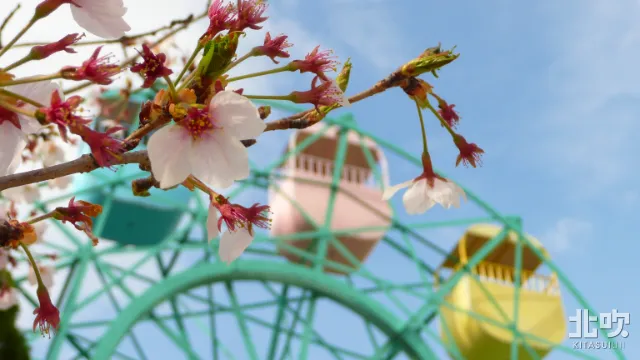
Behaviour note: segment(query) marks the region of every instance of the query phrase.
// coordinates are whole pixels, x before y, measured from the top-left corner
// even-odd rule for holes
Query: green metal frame
[[[404,281],[390,280],[376,274],[370,263],[361,264],[337,239],[340,235],[382,230],[378,228],[361,228],[335,231],[330,228],[336,193],[354,197],[339,187],[340,170],[344,164],[347,132],[354,132],[365,138],[370,138],[387,151],[419,167],[420,160],[394,145],[360,129],[350,115],[322,120],[326,125],[340,127],[331,195],[324,223],[315,225],[313,231],[274,238],[260,232],[242,259],[231,266],[223,265],[217,257],[217,240],[209,243],[203,230],[208,206],[198,196],[189,204],[177,204],[184,212],[184,223],[158,243],[150,246],[127,247],[117,244],[94,247],[67,227],[54,223],[57,230],[70,244],[47,243],[49,248],[59,253],[58,269],[70,271],[57,302],[63,313],[60,331],[51,342],[45,359],[61,359],[64,345],[73,348],[77,359],[132,359],[120,350],[121,339],[131,339],[138,359],[146,359],[140,337],[133,329],[138,324],[149,322],[155,326],[181,350],[187,359],[201,358],[190,344],[191,336],[185,323],[187,318],[205,318],[209,323],[208,333],[213,342],[211,358],[219,359],[222,354],[233,359],[217,336],[216,315],[227,313],[235,315],[249,359],[260,359],[249,330],[254,325],[272,330],[266,359],[291,359],[290,349],[295,340],[300,343],[298,359],[310,358],[310,344],[322,345],[334,358],[391,359],[404,354],[417,359],[438,359],[433,350],[439,346],[455,359],[463,358],[454,346],[444,344],[430,325],[442,306],[451,306],[442,300],[465,275],[479,284],[503,318],[503,322],[487,319],[478,314],[467,313],[476,318],[510,330],[516,337],[511,349],[512,359],[518,359],[517,344],[522,343],[531,357],[538,358],[526,341],[545,341],[516,330],[519,291],[515,291],[515,309],[502,309],[476,276],[469,271],[502,242],[507,231],[519,233],[515,258],[515,288],[520,289],[523,246],[531,248],[550,270],[556,273],[567,295],[573,296],[582,307],[593,311],[584,298],[556,265],[522,235],[522,225],[519,217],[502,215],[465,188],[468,198],[480,208],[485,216],[405,224],[398,221],[395,208],[391,227],[381,244],[415,268],[418,280]],[[484,245],[469,261],[468,265],[446,280],[442,279],[437,290],[433,289],[434,270],[430,263],[438,261],[422,256],[427,250],[442,260],[450,252],[424,237],[423,232],[440,228],[465,226],[481,222],[497,222],[504,227],[503,232]],[[365,354],[330,344],[314,328],[316,302],[328,298],[361,317],[374,352]],[[277,179],[283,177],[275,170],[290,157],[294,156],[322,136],[322,131],[306,139],[270,165],[261,169],[252,164],[252,175],[228,196],[234,198],[249,189],[278,189]],[[120,314],[107,321],[79,321],[74,317],[80,311],[97,306],[98,299],[107,299]],[[235,284],[252,281],[270,294],[271,300],[248,303],[234,292]],[[75,192],[79,197],[103,186],[127,187],[132,177],[111,178]],[[97,273],[102,284],[97,290],[81,295],[80,290],[90,269]],[[328,246],[332,246],[357,269],[325,260]],[[272,323],[248,314],[248,310],[267,306],[273,308],[275,314]],[[283,263],[276,246],[298,256],[311,266]],[[141,255],[135,263],[125,266],[109,261],[109,257],[126,254]],[[211,284],[223,284],[231,305],[220,305]],[[205,312],[190,311],[182,300],[189,299],[209,306]],[[99,232],[112,208],[108,197],[104,204],[104,215],[94,224]],[[596,358],[559,344],[557,350],[579,358]],[[177,259],[187,253],[195,258],[185,271],[179,268]],[[284,242],[313,239],[308,249],[300,250]],[[17,278],[18,287],[33,306],[38,303],[24,287],[24,278]],[[162,275],[159,280],[150,276],[142,267],[153,263]],[[323,273],[322,268],[350,271],[349,275],[341,278]],[[92,339],[83,335],[84,329],[106,329],[102,335]],[[145,291],[139,292],[127,282],[134,279],[151,286]],[[168,303],[172,310],[171,316],[159,315],[157,305]],[[67,195],[35,205],[42,211]],[[275,103],[267,103],[277,109],[293,112],[299,109]],[[372,154],[362,145],[372,169],[376,169]],[[374,171],[379,186],[384,183],[380,171]],[[207,289],[207,296],[193,292],[203,287]],[[624,359],[621,350],[613,350],[617,358]],[[122,305],[114,290],[126,298]],[[200,229],[201,234],[193,236],[192,229]],[[443,332],[450,337],[450,331],[444,327]],[[288,200],[302,210],[294,199]],[[296,287],[303,295],[294,295]],[[302,212],[309,222],[311,217]]]

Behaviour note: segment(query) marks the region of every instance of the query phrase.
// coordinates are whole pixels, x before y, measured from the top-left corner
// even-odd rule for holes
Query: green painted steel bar
[[[312,329],[312,335],[315,343],[321,345],[325,347],[333,354],[336,359],[343,359],[338,352],[348,353],[349,351],[345,349],[338,349],[329,344],[318,332]],[[267,291],[273,296],[279,298],[280,295],[273,288],[269,283],[263,281],[262,283]],[[295,310],[290,307],[288,303],[293,301],[294,298],[287,298],[285,303],[284,310],[292,314],[295,314]],[[247,309],[246,303],[242,308]],[[305,300],[310,300],[310,298],[305,298]],[[307,324],[303,321],[305,325]]]
[[[308,304],[307,313],[305,317],[306,320],[304,326],[304,330],[302,342],[299,355],[299,360],[304,360],[308,359],[308,350],[310,341],[312,337],[313,329],[313,324],[315,317],[316,308],[317,296],[313,291],[311,297]]]
[[[514,338],[510,347],[510,354],[511,360],[518,360],[519,356],[518,345],[518,340],[521,339],[525,341],[521,336],[518,326],[519,322],[519,305],[522,280],[522,262],[523,250],[522,237],[518,234],[516,242],[515,252],[514,277],[514,288],[513,311],[513,330]],[[518,232],[521,232],[521,225],[519,222]]]
[[[352,267],[359,267],[358,274],[378,284],[383,283],[370,273],[365,267],[359,266],[361,263],[337,238],[333,237],[330,240],[330,245],[334,246],[342,256],[346,258],[351,263]],[[395,296],[388,291],[384,291],[387,296],[394,304],[408,313],[409,311],[407,307]],[[301,257],[308,258],[304,252],[300,251],[294,247],[288,246],[282,242],[281,246],[286,247],[287,251]],[[317,229],[321,227],[308,215],[305,217],[306,212],[299,206],[302,215],[309,224]],[[281,195],[294,204],[296,204],[296,202],[281,191],[279,186],[274,185],[275,188]],[[341,264],[339,266],[348,269],[344,272],[350,273],[352,269]],[[323,265],[328,266],[329,261],[324,258]]]
[[[101,281],[104,287],[108,282],[104,270],[104,266],[100,259],[94,259],[94,266]],[[135,349],[140,359],[141,360],[145,360],[147,358],[141,346],[139,341],[133,332],[128,335],[130,336]],[[119,313],[122,309],[115,296],[113,292],[113,289],[109,289],[106,293],[112,305],[116,310]],[[72,325],[69,326],[72,327]]]
[[[421,328],[423,320],[431,315],[440,304],[445,295],[449,293],[462,277],[466,273],[458,271],[431,296],[427,304],[421,307],[414,316],[409,319],[404,327],[403,333],[410,333],[416,328]],[[494,249],[503,241],[506,236],[509,229],[505,228],[499,234],[495,236],[489,241],[470,258],[467,265],[471,268],[476,266]],[[388,341],[374,356],[373,359],[392,359],[399,349],[395,345],[391,345]]]
[[[593,313],[596,313],[586,300],[573,284],[568,279],[566,275],[549,259],[541,251],[531,244],[525,236],[524,240],[531,249],[540,259],[544,260],[545,264],[556,274],[561,282],[576,299],[581,306]],[[420,160],[404,151],[401,148],[370,133],[361,129],[354,128],[353,130],[371,139],[383,147],[391,150],[398,155],[408,160],[416,166],[420,166]],[[485,211],[490,214],[498,220],[505,224],[508,223],[504,217],[482,200],[474,193],[461,185],[460,185],[465,192],[468,198],[476,203]],[[618,359],[625,359],[624,355],[620,349],[612,349]],[[598,322],[598,326],[601,330],[605,330],[602,326],[601,322]],[[445,176],[441,172],[437,171],[440,175]]]
[[[113,322],[109,330],[110,336],[102,339],[95,351],[93,360],[106,360],[126,333],[137,320],[155,306],[173,294],[204,284],[234,280],[256,280],[273,281],[305,288],[317,292],[318,296],[327,297],[368,319],[385,334],[390,337],[394,337],[401,330],[397,319],[376,302],[357,290],[338,280],[328,276],[319,274],[312,270],[291,264],[260,261],[239,260],[230,266],[221,263],[203,264],[163,280],[148,290],[125,308]],[[410,335],[402,339],[402,346],[409,355],[419,358],[428,358],[429,350],[419,337]]]
[[[294,330],[296,329],[298,322],[301,318],[301,312],[304,305],[304,301],[302,299],[306,298],[306,294],[310,292],[304,291],[301,300],[297,304],[297,306],[295,310],[289,327],[293,330],[287,334],[284,345],[283,344],[281,355],[279,360],[284,360],[288,355],[291,360],[292,356],[290,355],[291,343],[292,339],[295,334]],[[311,298],[311,294],[308,299],[309,301]]]
[[[243,341],[248,354],[251,360],[258,360],[259,358],[257,351],[251,339],[251,337],[243,312],[241,311],[237,296],[231,282],[225,281],[225,286],[227,293],[232,305],[233,312],[236,318],[239,327],[243,336]]]
[[[71,291],[61,314],[60,325],[53,342],[48,349],[47,358],[52,359],[58,359],[61,351],[63,339],[67,337],[70,321],[76,307],[77,298],[86,273],[90,254],[93,245],[89,243],[81,245],[78,240],[74,241],[78,244],[81,257],[77,272],[71,284]],[[98,219],[94,225],[94,229],[98,232],[102,230],[106,223],[106,215],[110,212],[113,202],[113,197],[108,196],[103,206],[103,213],[105,215]],[[67,234],[71,240],[75,240],[74,234]],[[66,228],[60,226],[61,230],[66,231]]]
[[[278,343],[280,337],[281,325],[284,318],[285,312],[285,308],[287,304],[287,296],[289,288],[289,285],[283,285],[281,293],[278,297],[278,306],[276,315],[275,324],[271,336],[269,343],[269,347],[267,357],[268,360],[274,360]]]
[[[163,250],[164,242],[170,242],[174,239],[176,239],[184,235],[189,228],[194,225],[194,222],[190,222],[186,227],[179,231],[176,231],[176,233],[170,235],[162,242],[148,249],[146,254],[139,260],[130,267],[127,271],[123,273],[115,279],[115,282],[121,282],[124,278],[137,270],[141,266],[145,263],[158,252]],[[79,309],[86,306],[94,301],[104,293],[105,289],[100,289],[88,295],[78,306]],[[111,282],[107,287],[108,288],[116,284]]]
[[[337,197],[337,193],[339,188],[345,163],[348,141],[348,131],[339,131],[338,144],[334,163],[333,176],[331,181],[329,197],[324,219],[323,230],[330,231]],[[323,267],[322,265],[326,257],[330,238],[325,236],[323,236],[318,238],[319,244],[313,266],[318,271],[322,271]]]
[[[156,315],[151,310],[149,313],[149,317],[167,337],[176,343],[189,359],[194,360],[200,359],[193,351],[187,339],[181,334],[176,335],[164,322],[160,321]],[[134,302],[137,297],[137,295],[127,286],[120,282],[116,286]],[[113,281],[115,277],[108,267],[104,267],[100,269]]]
[[[279,302],[276,300],[269,300],[252,303],[247,303],[243,304],[243,309],[248,310],[277,306]],[[101,327],[110,324],[111,320],[100,320],[98,321],[84,321],[71,324],[71,328]],[[421,283],[395,284],[390,290],[398,290],[407,291],[416,288],[425,288],[426,284]],[[210,310],[204,311],[196,311],[190,316],[199,316],[208,314],[210,311],[213,312],[223,313],[233,311],[229,308],[217,306],[212,306]],[[357,290],[365,294],[374,294],[384,291],[378,287],[369,287],[367,288],[360,288]],[[289,302],[305,301],[309,299],[302,296],[288,297]],[[189,294],[185,294],[185,296],[193,297],[194,299],[201,300],[197,295]],[[107,265],[113,269],[118,269],[112,264]],[[158,317],[165,320],[171,318],[168,316],[164,317]],[[158,282],[154,280],[149,282],[151,283]],[[413,291],[407,294],[414,295]],[[213,303],[213,301],[209,301],[206,303]],[[420,296],[416,292],[415,296]],[[419,298],[424,299],[424,295]]]
[[[212,341],[212,360],[219,360],[219,348],[217,334],[217,326],[215,318],[214,306],[210,306],[209,312],[207,311],[209,319],[210,337]],[[212,285],[207,287],[207,293],[211,304],[213,304],[215,300],[214,295],[214,290]]]
[[[502,323],[491,318],[469,310],[458,307],[448,302],[443,302],[442,306],[470,317],[477,320],[496,327],[507,330],[511,330],[510,324]],[[538,342],[555,349],[563,351],[569,355],[573,355],[580,358],[592,360],[596,360],[598,358],[587,355],[586,353],[573,351],[570,347],[560,344],[556,344],[548,340],[529,333],[522,333],[522,336],[528,340]]]

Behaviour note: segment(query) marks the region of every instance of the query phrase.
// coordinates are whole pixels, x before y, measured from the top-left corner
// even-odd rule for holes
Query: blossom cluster
[[[139,164],[150,172],[150,181],[133,183],[134,195],[144,195],[151,186],[166,190],[179,186],[206,193],[210,200],[207,228],[210,241],[220,236],[219,255],[221,260],[230,263],[240,256],[252,242],[256,228],[270,228],[270,207],[256,203],[249,207],[234,203],[219,193],[250,175],[247,146],[269,128],[269,107],[256,107],[252,99],[273,99],[313,105],[310,110],[287,123],[279,122],[277,129],[312,126],[334,109],[352,105],[345,94],[351,67],[348,60],[336,76],[338,63],[331,51],[316,47],[303,58],[289,60],[291,44],[287,35],[266,33],[263,43],[240,57],[236,52],[242,33],[263,28],[268,7],[264,0],[212,1],[206,15],[209,25],[194,43],[193,53],[184,59],[181,72],[171,68],[169,57],[154,43],[126,34],[131,28],[124,19],[126,8],[123,0],[44,0],[35,8],[32,20],[0,52],[0,178],[15,174],[20,166],[37,163],[54,174],[60,164],[67,167],[64,144],[85,143],[90,151],[90,166],[111,168],[124,163],[127,156],[144,140],[147,158]],[[400,68],[385,81],[378,83],[370,95],[399,86],[417,105],[423,133],[423,173],[415,179],[388,189],[383,196],[389,198],[402,187],[410,187],[403,199],[408,213],[422,213],[438,202],[445,207],[457,206],[464,191],[452,182],[435,173],[427,147],[421,109],[429,109],[451,135],[460,152],[457,162],[473,166],[479,164],[483,150],[454,131],[460,119],[454,107],[435,93],[432,86],[417,76],[435,71],[458,57],[451,51],[442,51],[439,47],[430,49]],[[0,204],[9,206],[0,216],[0,272],[16,265],[10,251],[23,250],[28,256],[32,273],[28,279],[36,286],[40,305],[35,312],[34,327],[46,333],[59,326],[59,312],[52,303],[47,290],[51,285],[51,269],[34,261],[28,248],[42,239],[42,221],[49,219],[69,223],[98,243],[92,232],[92,219],[100,214],[101,206],[72,198],[68,204],[45,214],[31,214],[32,220],[20,221],[15,204],[35,202],[40,196],[38,185],[27,182],[25,186],[2,190]],[[137,56],[130,61],[118,63],[111,54],[104,54],[102,46],[96,47],[91,56],[75,65],[65,66],[50,74],[16,78],[13,70],[31,61],[43,61],[60,52],[74,53],[85,34],[67,34],[55,42],[33,46],[23,58],[11,64],[2,64],[2,58],[31,26],[67,5],[78,25],[87,32],[105,39],[118,39],[123,46],[137,46]],[[98,123],[83,108],[85,97],[67,94],[55,80],[102,86],[110,85],[124,73],[142,78],[142,89],[153,89],[155,97],[143,104],[135,126],[110,104],[102,103],[103,111],[111,117]],[[234,81],[285,72],[311,74],[310,88],[281,96],[245,94],[244,90],[230,88]],[[255,57],[267,58],[279,66],[269,71],[230,77],[229,71],[242,62]],[[11,286],[0,284],[0,310],[13,306],[17,300]],[[49,187],[64,188],[68,186],[70,177],[52,176],[48,180]],[[120,94],[125,101],[133,91],[129,82]],[[430,104],[429,97],[437,99],[437,109]],[[363,98],[355,96],[353,102]]]

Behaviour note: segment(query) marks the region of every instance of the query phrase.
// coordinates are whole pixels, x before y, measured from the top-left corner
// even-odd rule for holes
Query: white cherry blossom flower
[[[131,30],[130,26],[123,18],[127,11],[125,6],[123,0],[74,0],[74,4],[71,4],[71,10],[74,20],[83,28],[89,32],[99,37],[107,39],[116,39],[124,36],[127,31]]]
[[[223,233],[221,237],[218,252],[221,260],[229,264],[239,257],[247,249],[254,239],[254,235],[249,231],[249,227],[246,226],[235,229],[234,231],[228,230]],[[210,241],[219,235],[218,221],[219,220],[217,208],[210,206],[206,225],[208,237]]]
[[[39,143],[39,145],[36,151],[37,154],[40,158],[44,167],[48,167],[56,165],[65,161],[66,160],[65,151],[60,145],[53,141],[44,141]]]
[[[13,201],[17,203],[33,203],[40,200],[41,196],[40,189],[36,184],[32,184],[22,186],[8,189],[2,191],[2,195],[9,200]]]
[[[48,288],[50,288],[53,286],[54,280],[53,282],[54,268],[50,266],[37,265],[38,267],[43,284]],[[37,278],[35,272],[32,267],[29,267],[28,280],[31,285],[37,285]]]
[[[460,187],[451,181],[437,176],[432,177],[432,187],[429,183],[429,177],[421,176],[421,177],[387,188],[383,194],[383,200],[389,200],[395,193],[404,188],[409,188],[403,196],[403,203],[407,213],[412,215],[424,213],[436,204],[440,204],[444,208],[448,209],[452,206],[458,208],[460,205],[460,197],[466,200],[466,194]]]
[[[41,221],[34,224],[33,225],[37,238],[36,242],[42,242],[44,237],[44,235],[49,226],[49,224],[43,221]]]
[[[3,290],[5,291],[0,290],[0,311],[5,311],[18,304],[18,298],[16,292],[14,288],[10,288],[6,290]]]
[[[264,130],[266,125],[260,118],[258,110],[252,102],[244,96],[228,91],[221,91],[212,98],[207,110],[191,108],[187,117],[179,123],[169,125],[157,131],[150,137],[147,147],[153,173],[162,188],[168,188],[184,182],[190,174],[214,188],[228,188],[237,180],[245,179],[249,174],[248,151],[240,140],[257,138]]]
[[[64,190],[65,189],[69,187],[69,185],[71,185],[73,178],[72,176],[63,176],[65,177],[56,178],[48,181],[48,184],[51,188]]]
[[[0,176],[2,176],[14,173],[21,162],[21,154],[26,145],[26,135],[37,132],[42,127],[35,118],[32,118],[22,114],[17,114],[6,109],[0,108]],[[59,90],[58,85],[50,81],[42,81],[40,82],[30,83],[11,86],[6,87],[7,90],[18,94],[45,105],[50,104],[51,95],[55,90]],[[33,105],[20,102],[16,105],[28,111],[32,111],[36,109]]]

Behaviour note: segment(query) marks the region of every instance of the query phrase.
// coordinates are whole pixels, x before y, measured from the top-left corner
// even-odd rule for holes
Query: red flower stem
[[[10,111],[18,113],[35,118],[35,112],[26,110],[15,106],[3,101],[0,101],[0,106]]]
[[[243,56],[239,58],[233,62],[225,69],[225,73],[227,72],[236,66],[249,58],[256,56],[256,55],[253,49],[252,50]]]
[[[43,283],[38,267],[29,249],[28,248],[24,243],[20,242],[20,245],[26,254],[33,269],[37,279],[38,285],[38,290],[39,292],[42,288],[46,290],[46,288]]]
[[[31,83],[48,80],[58,79],[62,77],[61,73],[57,71],[57,73],[46,75],[39,75],[30,77],[22,78],[16,80],[4,82],[5,83],[0,83],[0,87],[30,83]]]
[[[198,44],[192,53],[190,57],[178,76],[175,81],[175,84],[179,84],[185,74],[188,70],[191,65],[195,60],[196,57],[202,48],[202,47],[199,42]]]
[[[231,78],[227,79],[227,82],[231,82],[240,80],[262,76],[272,74],[290,71],[293,71],[289,65],[285,65],[285,66],[280,67],[269,70],[253,73],[248,74]]]
[[[51,213],[44,214],[34,218],[27,221],[27,223],[31,224],[35,224],[36,223],[53,217],[54,213],[55,212],[49,212]]]
[[[6,46],[1,49],[0,50],[0,57],[4,54],[23,36],[39,19],[34,16],[29,21],[20,31]]]
[[[5,89],[0,89],[0,93],[19,100],[37,107],[40,108],[44,107],[44,105],[31,99]]]
[[[423,117],[422,110],[417,100],[415,102],[418,113],[419,118],[421,127],[423,146],[423,156],[428,156],[429,152],[428,151],[428,147],[426,131],[424,123],[424,119]]]

